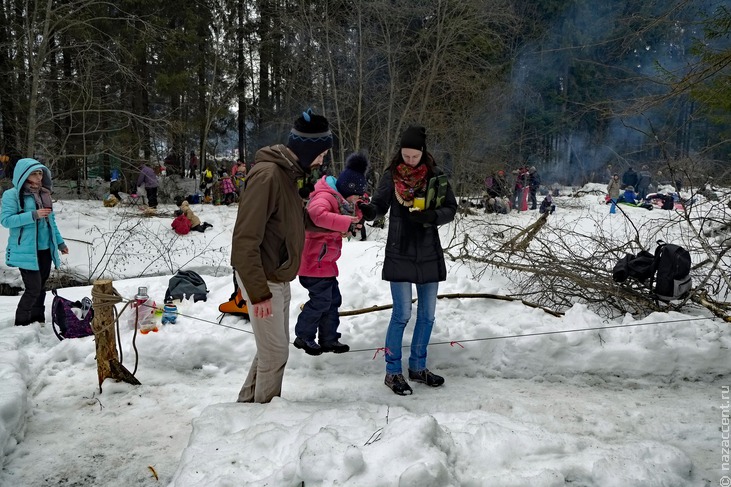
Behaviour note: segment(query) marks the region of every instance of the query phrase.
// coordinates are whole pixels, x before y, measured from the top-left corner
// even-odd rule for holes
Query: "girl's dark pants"
[[[295,331],[296,336],[308,340],[315,340],[316,336],[320,344],[332,344],[340,338],[341,334],[337,331],[340,323],[338,310],[342,303],[342,298],[336,277],[312,277],[300,276],[299,280],[303,287],[307,289],[309,294],[309,300],[304,306],[297,320]]]
[[[21,275],[25,289],[19,301],[16,312],[15,321],[15,326],[25,326],[36,321],[45,322],[45,295],[46,297],[45,285],[50,273],[52,261],[51,253],[50,249],[46,249],[37,251],[39,270],[20,269]]]

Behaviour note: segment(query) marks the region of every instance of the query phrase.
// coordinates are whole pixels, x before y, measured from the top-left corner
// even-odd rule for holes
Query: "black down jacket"
[[[447,194],[441,207],[436,209],[437,219],[433,225],[412,222],[409,218],[409,209],[398,202],[395,195],[395,188],[391,172],[387,170],[380,180],[375,195],[370,202],[376,207],[378,215],[385,215],[390,209],[387,241],[382,276],[384,280],[394,282],[409,282],[419,284],[446,280],[447,273],[441,244],[438,232],[438,226],[452,221],[456,215],[457,203],[450,184],[447,188]],[[438,168],[435,176],[442,173]]]

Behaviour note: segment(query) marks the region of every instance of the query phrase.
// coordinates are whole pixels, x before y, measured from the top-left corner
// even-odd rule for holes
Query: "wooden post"
[[[113,306],[116,301],[102,298],[98,296],[113,296],[113,289],[112,280],[95,280],[92,290],[94,315],[92,323],[92,328],[95,337],[97,368],[100,393],[102,392],[102,383],[108,377],[135,385],[140,385],[139,381],[119,362],[117,354]]]

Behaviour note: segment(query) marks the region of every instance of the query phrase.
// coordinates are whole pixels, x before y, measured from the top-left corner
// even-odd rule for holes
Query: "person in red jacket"
[[[175,211],[176,217],[171,224],[171,226],[176,233],[180,235],[185,235],[189,233],[191,229],[191,223],[187,216],[180,210]]]
[[[319,355],[324,352],[343,353],[349,351],[349,346],[340,342],[338,309],[343,302],[337,279],[338,273],[337,261],[341,254],[343,234],[356,231],[362,218],[362,212],[357,206],[367,189],[366,172],[368,168],[368,159],[360,154],[353,154],[347,159],[345,168],[336,180],[333,176],[324,176],[316,183],[306,208],[312,225],[306,226],[305,243],[298,275],[300,284],[309,291],[309,299],[303,307],[296,324],[294,346],[305,351],[308,355]]]

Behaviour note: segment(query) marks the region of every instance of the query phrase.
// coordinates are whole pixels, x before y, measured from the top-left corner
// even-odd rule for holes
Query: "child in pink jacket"
[[[236,189],[234,183],[226,172],[223,172],[222,176],[219,181],[220,189],[221,194],[223,195],[223,199],[222,203],[225,205],[229,205],[235,201],[236,197]]]
[[[338,310],[342,302],[337,279],[338,273],[337,261],[341,254],[343,236],[358,227],[363,214],[356,204],[367,190],[365,174],[368,168],[368,160],[362,154],[353,154],[346,160],[346,166],[337,180],[331,176],[324,176],[316,183],[307,206],[307,210],[311,224],[307,225],[304,249],[298,274],[301,285],[308,290],[309,298],[298,317],[295,329],[295,347],[303,350],[310,355],[319,355],[324,352],[343,353],[349,351],[349,346],[338,341],[341,335],[337,330],[340,322]]]

